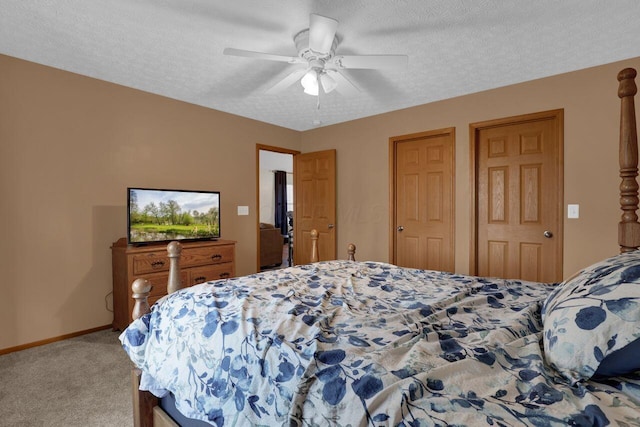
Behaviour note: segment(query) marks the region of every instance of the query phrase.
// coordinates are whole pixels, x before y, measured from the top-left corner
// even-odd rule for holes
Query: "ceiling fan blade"
[[[265,93],[270,94],[275,94],[279,93],[288,88],[302,77],[306,73],[307,69],[306,68],[302,68],[294,71],[288,75],[282,80],[277,83],[266,91]]]
[[[315,14],[310,14],[309,41],[309,48],[316,53],[325,54],[330,53],[333,43],[338,24],[338,21],[334,19]]]
[[[340,72],[336,70],[326,70],[327,73],[334,79],[337,84],[335,90],[339,93],[346,96],[354,96],[359,94],[360,90],[345,76]]]
[[[307,63],[302,58],[265,53],[231,48],[225,48],[223,52],[224,55],[237,56],[244,57],[267,60],[284,62],[291,63]]]
[[[390,69],[399,70],[406,69],[408,65],[408,55],[346,55],[344,56],[335,56],[332,60],[337,66],[338,68],[353,69]]]

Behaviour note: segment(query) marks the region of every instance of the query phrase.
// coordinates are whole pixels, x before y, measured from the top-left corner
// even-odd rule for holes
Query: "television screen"
[[[216,191],[197,191],[175,190],[140,188],[128,188],[128,207],[127,238],[129,244],[141,244],[179,240],[193,240],[216,239],[220,237],[220,193]]]

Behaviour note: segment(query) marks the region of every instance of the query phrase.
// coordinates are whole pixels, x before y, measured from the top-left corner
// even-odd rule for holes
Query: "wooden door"
[[[475,146],[471,151],[475,153],[476,175],[476,227],[475,260],[477,275],[546,282],[562,281],[562,254],[563,232],[562,225],[563,187],[562,110],[547,112],[493,121],[471,126]]]
[[[393,221],[392,228],[392,262],[398,266],[454,272],[455,265],[454,246],[454,145],[455,137],[453,128],[391,138],[390,145],[392,168]]]
[[[294,226],[294,264],[304,264],[309,262],[311,254],[311,244],[310,233],[313,228],[319,232],[318,253],[321,261],[336,259],[336,150],[330,150],[324,151],[300,154],[295,156],[294,161],[295,193]]]

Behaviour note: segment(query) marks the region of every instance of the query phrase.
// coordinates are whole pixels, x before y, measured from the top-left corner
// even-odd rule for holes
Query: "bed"
[[[145,301],[148,283],[133,283],[137,300],[133,323],[120,335],[123,347],[137,368],[134,378],[136,425],[176,425],[157,404],[157,395],[174,403],[182,426],[191,418],[201,425],[378,426],[471,426],[640,425],[640,265],[640,226],[638,222],[637,141],[635,122],[635,69],[625,69],[619,73],[621,106],[620,159],[620,205],[623,212],[619,227],[620,254],[591,265],[558,285],[409,269],[379,262],[335,261],[316,262],[242,277],[211,282],[176,291],[150,309]],[[179,247],[169,247],[172,259],[179,259]]]

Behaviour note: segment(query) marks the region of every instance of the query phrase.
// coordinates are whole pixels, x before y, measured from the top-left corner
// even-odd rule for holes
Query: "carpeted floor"
[[[130,384],[130,374],[132,365],[117,339],[120,333],[109,329],[62,341],[0,356],[0,426],[57,426],[87,426],[133,426]]]

